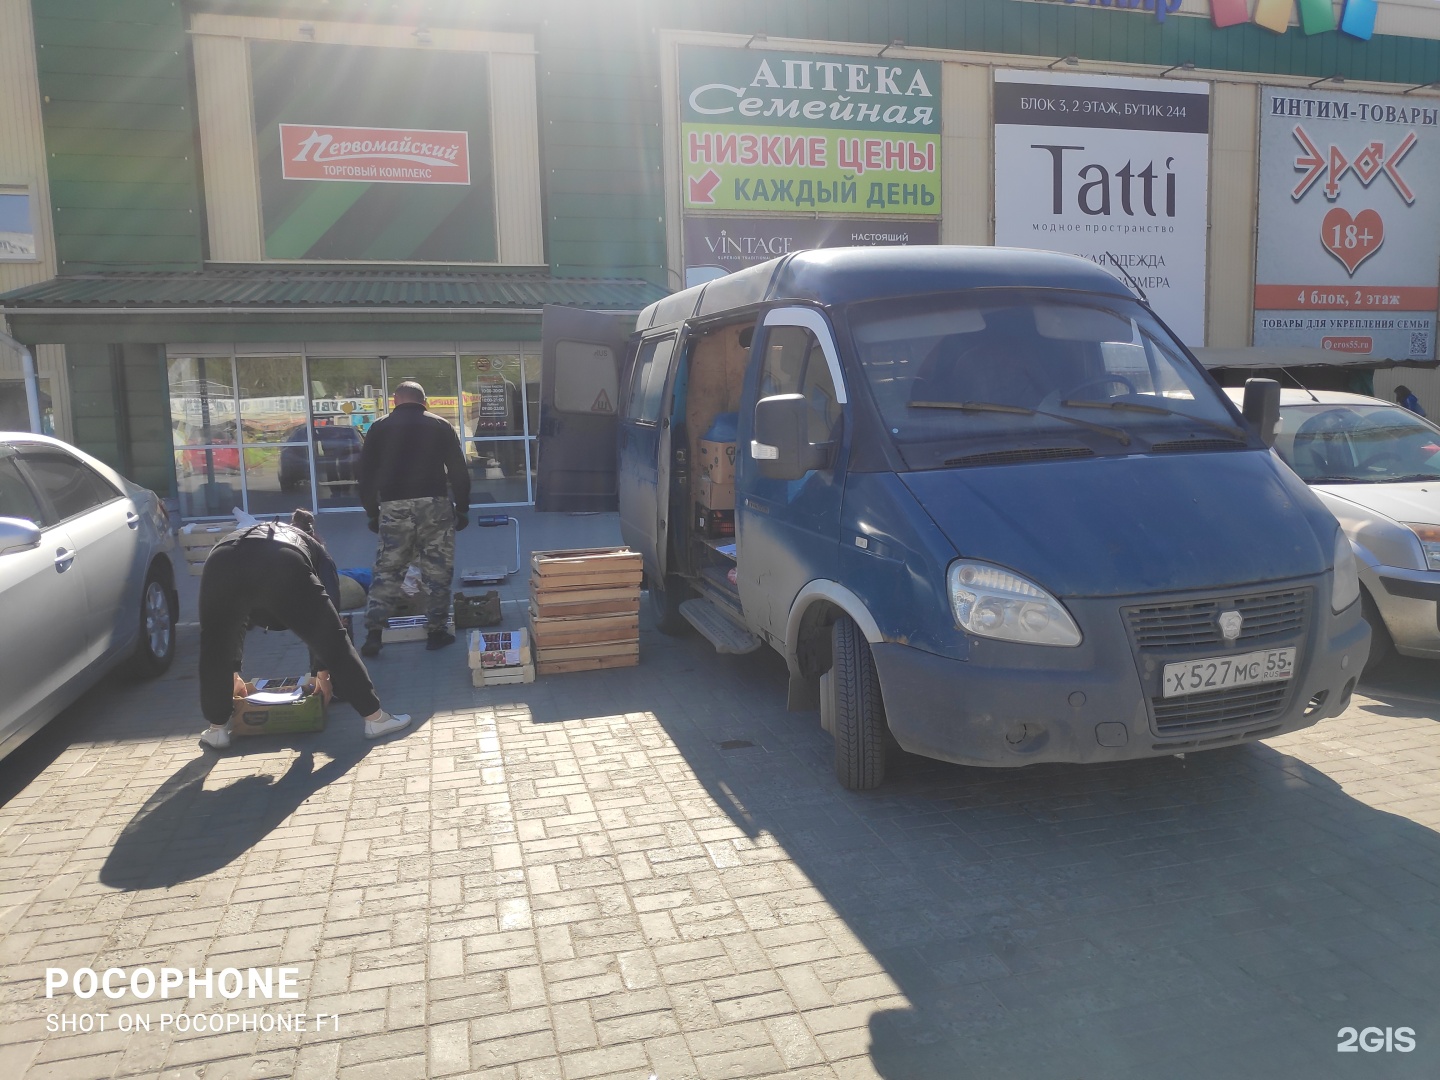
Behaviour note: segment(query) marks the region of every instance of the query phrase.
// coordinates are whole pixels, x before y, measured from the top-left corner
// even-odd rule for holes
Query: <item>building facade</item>
[[[1440,7],[1431,0],[1090,0],[701,3],[696,0],[533,0],[525,5],[485,0],[0,0],[0,307],[10,335],[34,351],[45,424],[177,502],[183,517],[355,507],[354,456],[396,381],[417,377],[464,440],[478,501],[502,505],[533,501],[541,310],[551,303],[630,313],[668,292],[801,247],[843,244],[996,243],[1070,250],[1129,276],[1188,345],[1208,351],[1268,350],[1278,365],[1324,356],[1434,366],[1440,260]],[[19,360],[0,345],[0,428],[25,422]],[[1425,398],[1434,376],[1423,369],[1404,376]]]

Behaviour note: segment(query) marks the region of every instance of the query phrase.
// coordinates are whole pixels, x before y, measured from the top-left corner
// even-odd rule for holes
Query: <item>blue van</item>
[[[852,790],[880,784],[890,738],[908,752],[979,767],[1126,760],[1227,746],[1300,729],[1345,709],[1370,649],[1353,553],[1334,517],[1271,451],[1279,387],[1254,379],[1240,412],[1148,307],[1106,270],[1071,255],[994,248],[918,247],[802,251],[669,296],[646,309],[632,328],[599,313],[547,308],[544,316],[538,509],[618,509],[624,542],[642,553],[650,601],[661,630],[696,627],[723,652],[774,647],[789,664],[791,709],[816,709],[834,738],[837,778]],[[699,467],[718,459],[704,437],[734,413],[733,536],[715,535],[697,501],[724,487]]]

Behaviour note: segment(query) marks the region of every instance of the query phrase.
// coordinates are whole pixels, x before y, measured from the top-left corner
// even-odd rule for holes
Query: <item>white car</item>
[[[63,442],[40,435],[0,432],[0,613],[0,759],[7,755],[115,666],[125,662],[136,675],[153,676],[165,671],[173,660],[178,603],[171,553],[175,545],[165,508],[156,494],[132,483],[101,462]]]
[[[1440,599],[1440,428],[1397,404],[1358,394],[1322,390],[1282,389],[1276,451],[1336,516],[1355,550],[1360,570],[1365,617],[1373,630],[1368,672],[1394,651],[1416,658],[1440,659],[1440,625],[1437,621],[1437,603]],[[1230,388],[1227,392],[1238,405],[1244,391]]]

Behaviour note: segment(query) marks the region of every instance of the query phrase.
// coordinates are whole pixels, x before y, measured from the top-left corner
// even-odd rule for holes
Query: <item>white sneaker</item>
[[[231,744],[231,737],[228,731],[223,727],[212,727],[206,729],[199,737],[200,744],[218,750],[228,749]]]
[[[402,729],[409,725],[411,717],[407,714],[394,715],[383,712],[380,719],[366,722],[364,735],[368,739],[376,739]]]

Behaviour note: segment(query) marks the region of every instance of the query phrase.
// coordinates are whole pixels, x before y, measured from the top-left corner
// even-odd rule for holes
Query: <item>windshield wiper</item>
[[[1307,484],[1350,484],[1369,483],[1374,481],[1365,480],[1357,477],[1337,476],[1323,476],[1307,477],[1303,478]]]
[[[1093,401],[1064,400],[1059,403],[1065,407],[1102,409],[1137,412],[1155,415],[1178,416],[1226,433],[1242,442],[1246,441],[1246,433],[1238,427],[1175,410],[1153,405],[1120,401],[1097,402]]]
[[[1426,474],[1409,474],[1398,476],[1379,478],[1371,482],[1385,483],[1440,481],[1440,476],[1433,473]]]
[[[951,409],[961,411],[986,412],[1028,416],[1043,416],[1079,426],[1114,438],[1124,446],[1129,446],[1131,441],[1130,436],[1122,430],[1097,424],[1071,417],[1000,403],[967,401],[963,402],[925,401],[910,401],[907,407],[916,408]]]

